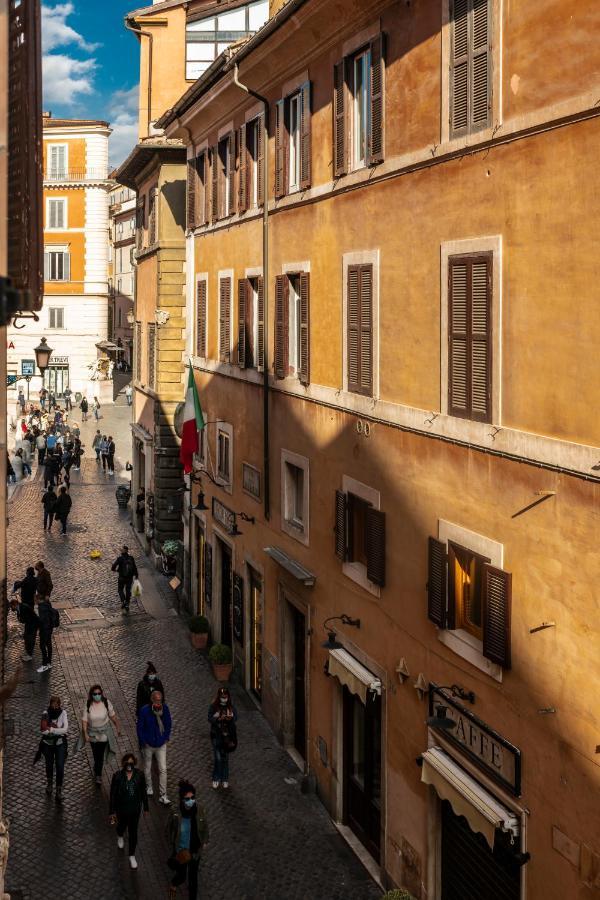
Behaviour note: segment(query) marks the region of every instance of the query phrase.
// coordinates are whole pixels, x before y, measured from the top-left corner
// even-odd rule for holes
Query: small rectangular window
[[[246,126],[247,154],[248,165],[247,169],[248,189],[248,198],[249,208],[256,208],[259,204],[259,186],[258,182],[259,168],[258,162],[259,158],[259,135],[258,131],[259,123],[259,119],[255,119]]]
[[[448,583],[449,607],[454,608],[454,624],[456,628],[462,628],[481,641],[483,637],[482,610],[483,566],[490,563],[490,559],[482,556],[449,541],[448,546]]]
[[[285,462],[285,469],[286,484],[285,489],[285,518],[287,522],[300,530],[304,530],[304,484],[305,474],[304,469],[289,462]]]
[[[226,431],[219,429],[217,436],[217,474],[226,484],[230,484],[230,436]]]
[[[49,310],[49,328],[54,329],[64,329],[64,308],[50,307]]]
[[[289,157],[288,186],[290,191],[298,190],[300,186],[301,133],[301,93],[296,93],[289,98],[288,103],[288,125]]]
[[[51,229],[63,229],[67,227],[66,216],[66,200],[63,198],[50,198],[48,201],[48,208],[47,206],[48,218],[47,227]]]
[[[47,171],[50,179],[57,180],[66,177],[67,171],[67,166],[68,148],[66,144],[49,144],[47,151]]]
[[[354,168],[359,168],[367,165],[368,149],[368,139],[370,124],[371,91],[370,86],[370,51],[366,50],[354,56],[353,63],[353,159]]]
[[[70,281],[70,255],[67,251],[61,250],[45,250],[44,255],[44,265],[45,271],[44,276],[46,281]]]
[[[289,337],[288,360],[288,375],[298,375],[300,368],[301,350],[300,346],[301,326],[300,275],[291,275],[289,278],[289,301],[288,324]]]

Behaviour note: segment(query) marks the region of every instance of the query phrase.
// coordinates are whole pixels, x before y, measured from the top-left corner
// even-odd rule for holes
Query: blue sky
[[[114,130],[109,143],[111,164],[118,165],[126,156],[135,143],[137,135],[137,89],[139,77],[139,50],[137,38],[124,28],[123,20],[126,13],[147,4],[133,0],[68,0],[56,3],[45,1],[42,7],[43,72],[44,84],[44,109],[52,111],[53,116],[61,116],[104,119],[109,121]]]

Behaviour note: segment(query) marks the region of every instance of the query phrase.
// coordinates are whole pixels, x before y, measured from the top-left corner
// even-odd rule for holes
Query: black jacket
[[[147,675],[138,683],[136,697],[136,715],[138,715],[142,707],[150,704],[150,697],[152,692],[157,690],[161,692],[164,702],[165,698],[164,688],[162,683],[159,678],[155,678],[153,682],[150,682]]]
[[[45,567],[38,574],[36,580],[36,589],[38,593],[45,597],[49,597],[53,589],[53,582],[49,571]]]
[[[18,619],[20,623],[24,625],[26,631],[31,632],[35,631],[39,626],[39,619],[32,605],[22,602],[18,608]]]
[[[21,581],[15,581],[13,588],[14,591],[20,590],[22,603],[33,607],[35,595],[37,587],[37,578],[35,575],[31,576],[26,575]]]
[[[65,493],[58,496],[54,512],[56,517],[60,520],[68,517],[72,506],[72,500],[69,494]]]
[[[54,512],[57,500],[57,494],[53,491],[46,491],[42,498],[42,503],[46,512]]]
[[[138,570],[134,558],[129,554],[121,554],[112,565],[112,572],[117,571],[120,578],[128,580],[138,577]]]
[[[137,808],[141,812],[142,806],[145,811],[148,811],[148,803],[145,777],[143,772],[137,769],[133,769],[132,780],[135,788],[133,797],[130,796],[127,787],[127,776],[125,770],[121,769],[112,776],[110,792],[109,813],[111,815],[126,811],[130,812]]]
[[[87,413],[88,411],[88,402],[85,398],[80,402],[80,407],[81,411]]]
[[[37,613],[40,631],[46,634],[52,633],[53,628],[53,622],[52,607],[49,601],[43,601],[38,604]]]

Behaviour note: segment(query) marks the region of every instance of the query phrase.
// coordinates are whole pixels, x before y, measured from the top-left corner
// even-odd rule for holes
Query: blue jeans
[[[229,755],[219,749],[219,742],[216,737],[211,737],[214,757],[213,774],[212,781],[224,782],[229,780]]]
[[[32,471],[31,467],[27,462],[23,462],[23,470],[24,476],[31,475]]]

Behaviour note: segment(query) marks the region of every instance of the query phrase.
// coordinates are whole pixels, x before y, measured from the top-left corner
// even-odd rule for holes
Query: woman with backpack
[[[237,748],[237,734],[236,730],[237,712],[233,704],[228,688],[220,686],[213,702],[208,709],[208,721],[210,725],[210,734],[214,757],[212,788],[217,789],[221,785],[226,790],[229,786],[229,754]]]
[[[77,750],[81,749],[84,744],[90,742],[94,763],[94,776],[97,787],[102,784],[102,771],[105,760],[116,756],[117,745],[115,735],[120,737],[120,725],[112,704],[104,694],[101,685],[95,684],[90,687],[82,718],[82,731],[77,746]]]
[[[37,670],[38,673],[44,673],[52,668],[52,636],[54,628],[59,625],[59,616],[58,611],[53,609],[49,598],[38,593],[36,596],[39,634],[39,644],[42,657],[42,664]]]
[[[61,705],[61,698],[55,695],[50,697],[48,707],[44,710],[41,720],[41,738],[38,751],[34,760],[34,764],[43,756],[45,761],[47,782],[46,794],[51,797],[53,790],[54,773],[56,770],[55,793],[56,803],[62,803],[62,789],[65,763],[68,751],[67,736],[69,726],[67,714]]]

